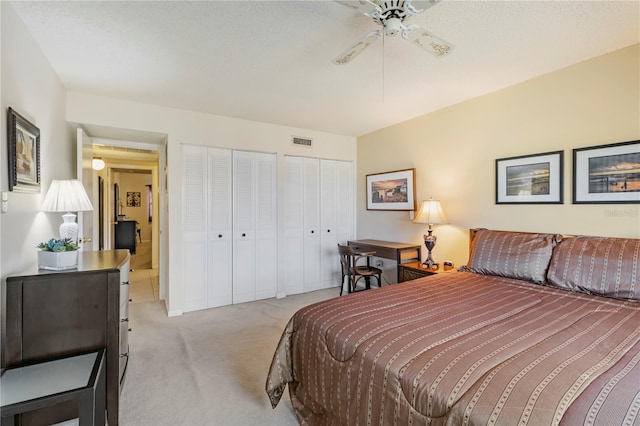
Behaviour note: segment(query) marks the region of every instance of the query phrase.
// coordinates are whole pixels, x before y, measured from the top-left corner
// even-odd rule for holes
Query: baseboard
[[[167,316],[170,317],[182,316],[183,315],[183,311],[181,310],[177,310],[169,311],[167,304],[166,299],[164,300],[165,304],[165,308],[167,312]]]

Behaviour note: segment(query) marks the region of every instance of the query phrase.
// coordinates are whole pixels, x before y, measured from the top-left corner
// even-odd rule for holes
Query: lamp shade
[[[429,199],[422,202],[416,215],[413,222],[415,223],[438,224],[444,224],[448,222],[441,205],[438,200]]]
[[[45,197],[42,207],[42,211],[49,212],[65,212],[92,211],[93,207],[89,198],[82,184],[79,180],[53,180]]]

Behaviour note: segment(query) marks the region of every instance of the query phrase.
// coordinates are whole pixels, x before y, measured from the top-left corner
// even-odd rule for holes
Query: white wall
[[[440,200],[451,224],[435,226],[435,233],[439,238],[433,253],[436,260],[452,259],[459,265],[466,262],[468,250],[468,227],[485,227],[495,229],[640,238],[640,207],[636,204],[572,205],[572,149],[640,139],[640,45],[635,45],[408,121],[358,138],[358,238],[374,238],[423,244],[422,238],[426,225],[411,223],[408,212],[366,211],[364,182],[367,174],[416,167],[417,202],[432,197]],[[564,205],[495,205],[495,159],[548,152],[564,150]]]
[[[183,301],[182,268],[180,250],[182,246],[182,225],[183,215],[181,209],[182,186],[181,177],[180,144],[193,144],[254,151],[273,152],[278,154],[278,192],[282,195],[284,188],[284,155],[296,155],[352,161],[356,159],[356,138],[332,134],[225,117],[165,107],[156,106],[92,95],[70,92],[67,97],[67,120],[72,122],[168,134],[167,162],[169,231],[167,239],[169,252],[168,257],[169,266],[168,289],[165,299],[169,315],[181,314]],[[291,142],[292,135],[313,138],[313,148],[294,146]],[[283,230],[283,203],[279,202],[279,233]],[[284,285],[280,279],[277,294],[285,295]],[[281,260],[283,251],[280,246],[279,251]]]
[[[1,106],[2,114],[0,134],[0,191],[8,191],[8,174],[6,118],[7,108],[11,107],[38,127],[41,133],[41,192],[37,194],[9,192],[8,213],[1,215],[0,222],[1,249],[0,268],[2,280],[37,264],[36,246],[40,241],[59,236],[58,228],[62,220],[59,213],[40,213],[40,206],[52,179],[69,179],[75,177],[75,135],[66,122],[66,90],[10,3],[2,1],[0,5],[1,13]]]

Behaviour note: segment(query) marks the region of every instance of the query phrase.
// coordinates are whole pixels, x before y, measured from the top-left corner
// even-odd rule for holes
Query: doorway
[[[129,221],[135,225],[132,229],[136,244],[135,249],[130,248],[131,256],[130,293],[133,303],[154,300],[161,300],[165,298],[166,280],[162,273],[160,266],[162,244],[160,233],[162,220],[159,208],[167,197],[158,189],[166,187],[166,175],[158,172],[166,163],[166,135],[150,134],[128,130],[128,135],[137,140],[111,139],[104,136],[110,134],[123,135],[123,130],[116,132],[112,129],[84,127],[85,131],[92,158],[99,159],[102,166],[99,170],[94,168],[89,171],[94,182],[93,201],[98,210],[92,222],[96,229],[94,233],[97,243],[94,249],[112,250],[116,248],[116,226],[119,221]]]

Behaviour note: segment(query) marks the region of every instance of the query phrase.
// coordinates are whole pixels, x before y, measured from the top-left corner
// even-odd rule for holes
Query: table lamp
[[[67,212],[62,215],[63,221],[59,229],[61,239],[69,238],[73,244],[78,244],[78,225],[76,222],[76,214],[71,212],[84,211],[92,211],[93,209],[91,202],[82,184],[79,180],[53,180],[45,197],[42,207],[42,211],[49,212]]]
[[[428,223],[427,235],[424,236],[425,245],[428,251],[428,256],[423,265],[429,268],[436,268],[440,265],[434,261],[432,257],[432,250],[435,246],[437,237],[432,234],[434,224],[442,224],[449,223],[438,200],[431,199],[422,202],[416,215],[413,223]]]

